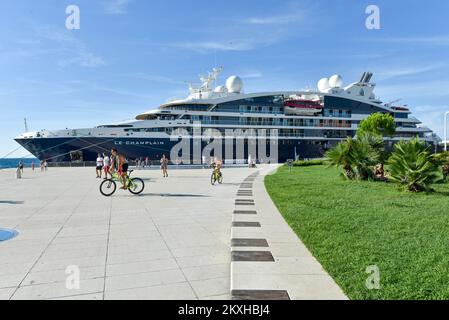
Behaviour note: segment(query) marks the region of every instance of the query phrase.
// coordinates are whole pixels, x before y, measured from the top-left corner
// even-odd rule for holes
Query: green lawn
[[[277,173],[266,177],[265,184],[271,197],[288,223],[322,265],[351,299],[449,299],[449,184],[434,185],[436,192],[431,194],[414,194],[398,190],[395,185],[377,182],[360,182],[343,180],[336,169],[323,166],[292,168],[292,173],[285,167],[280,168]],[[365,272],[369,265],[377,265],[380,270],[380,290],[368,290],[364,284],[369,275]]]

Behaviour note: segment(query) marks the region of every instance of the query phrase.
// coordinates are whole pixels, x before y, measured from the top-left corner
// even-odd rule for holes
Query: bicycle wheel
[[[134,178],[130,179],[130,185],[128,188],[129,191],[133,194],[139,194],[144,191],[145,186],[144,182],[142,179],[138,178]]]
[[[218,183],[221,184],[222,184],[223,180],[223,176],[220,172],[218,179]]]
[[[100,185],[100,190],[101,194],[108,197],[112,195],[113,195],[116,190],[116,182],[110,179],[106,179],[108,180],[104,180]]]
[[[216,181],[215,175],[214,171],[211,176],[211,185],[214,185]]]

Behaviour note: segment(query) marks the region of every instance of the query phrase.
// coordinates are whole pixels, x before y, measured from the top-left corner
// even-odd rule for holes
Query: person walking
[[[21,159],[18,165],[19,169],[21,172],[22,174],[24,170],[24,164],[22,160]]]
[[[110,174],[109,170],[110,168],[110,159],[106,153],[103,153],[103,168],[105,177],[104,178],[105,180],[108,179],[108,174]],[[112,176],[111,177],[112,179]]]
[[[165,155],[164,153],[160,161],[161,169],[163,173],[163,178],[168,177],[168,170],[167,172],[168,166],[168,160]]]
[[[16,177],[17,179],[21,179],[22,177],[22,170],[20,168],[20,163],[19,163],[16,170]]]
[[[33,173],[35,170],[35,163],[33,160],[31,166]]]
[[[102,178],[102,172],[104,164],[104,160],[100,153],[99,152],[96,161],[96,178]]]
[[[141,156],[138,161],[138,169],[141,170],[143,166],[143,161]]]

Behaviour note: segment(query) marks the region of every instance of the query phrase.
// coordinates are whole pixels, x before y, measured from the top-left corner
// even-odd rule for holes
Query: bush
[[[445,152],[438,153],[433,155],[433,158],[437,165],[441,167],[441,171],[443,175],[443,181],[447,181],[447,179],[449,175],[449,152],[447,151],[443,151]]]
[[[390,180],[396,183],[407,187],[408,190],[414,192],[431,191],[430,185],[439,181],[440,179],[440,175],[438,171],[438,163],[430,153],[429,148],[417,138],[414,139],[409,141],[402,141],[396,144],[393,152],[387,163],[390,175]]]
[[[335,146],[325,154],[330,165],[343,168],[344,176],[348,179],[354,179],[367,180],[374,177],[374,167],[381,162],[381,155],[383,142],[381,137],[372,134],[364,133],[366,134],[361,134],[354,138],[349,137]]]
[[[303,167],[312,166],[323,165],[325,164],[325,160],[321,159],[316,159],[314,160],[298,160],[293,162],[293,166],[298,167]]]

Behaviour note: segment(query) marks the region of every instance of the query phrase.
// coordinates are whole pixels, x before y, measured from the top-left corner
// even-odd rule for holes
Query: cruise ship
[[[373,74],[365,71],[359,81],[344,86],[340,74],[319,80],[315,90],[282,91],[253,93],[244,92],[242,79],[236,75],[227,78],[224,85],[215,85],[223,68],[215,68],[206,75],[201,76],[198,84],[189,84],[189,95],[186,99],[168,101],[157,108],[138,115],[133,120],[83,129],[45,130],[24,133],[14,139],[37,158],[51,162],[68,162],[95,161],[98,153],[108,152],[114,147],[131,159],[145,159],[158,160],[164,153],[173,163],[201,163],[213,157],[220,157],[227,163],[248,160],[284,162],[288,159],[321,158],[330,147],[349,136],[355,136],[360,121],[375,112],[393,114],[397,128],[396,136],[388,138],[390,142],[417,137],[429,143],[435,143],[435,135],[416,118],[411,115],[410,108],[393,103],[384,103],[374,94],[375,84],[371,82]]]

